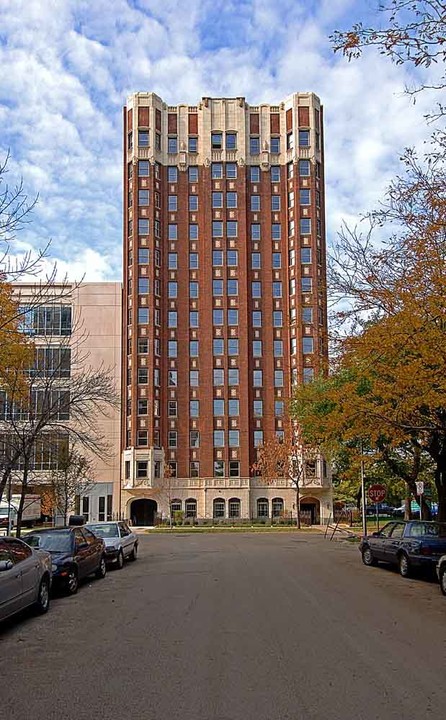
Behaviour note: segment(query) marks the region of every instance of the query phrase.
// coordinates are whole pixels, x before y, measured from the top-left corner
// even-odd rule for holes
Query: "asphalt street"
[[[35,617],[29,612],[0,627],[0,716],[6,720],[55,718],[73,720],[318,720],[326,719],[382,720],[416,718],[442,720],[446,715],[446,602],[435,583],[420,579],[403,580],[393,569],[363,567],[357,547],[328,541],[316,534],[224,534],[141,536],[140,558],[120,571],[110,571],[105,579],[85,583],[74,598],[56,597],[47,616]]]

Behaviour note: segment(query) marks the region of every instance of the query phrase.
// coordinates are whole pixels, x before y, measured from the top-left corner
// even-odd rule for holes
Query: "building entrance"
[[[301,519],[307,524],[312,525],[320,523],[320,503],[318,499],[309,498],[305,498],[300,505]]]
[[[132,501],[130,508],[130,515],[131,521],[134,526],[153,526],[154,524],[157,511],[157,505],[156,501],[148,499],[139,499]]]

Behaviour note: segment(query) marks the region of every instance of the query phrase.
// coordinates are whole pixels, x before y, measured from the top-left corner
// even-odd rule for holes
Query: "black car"
[[[94,573],[98,579],[106,576],[105,545],[103,540],[97,537],[85,527],[70,527],[68,528],[57,528],[32,532],[25,537],[26,541],[29,545],[49,552],[52,558],[52,574],[54,585],[60,585],[67,594],[75,594],[78,589],[79,581]]]
[[[395,521],[387,523],[380,531],[362,538],[359,548],[364,564],[370,566],[375,565],[380,561],[397,565],[402,576],[409,577],[413,569],[425,567],[434,571],[437,562],[442,555],[446,553],[446,524],[430,521],[421,521]]]

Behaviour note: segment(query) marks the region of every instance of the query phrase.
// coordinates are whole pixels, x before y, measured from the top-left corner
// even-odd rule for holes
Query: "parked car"
[[[366,516],[376,516],[378,510],[379,516],[393,516],[394,507],[384,503],[377,504],[379,505],[374,504],[370,504],[366,506]]]
[[[38,614],[43,614],[48,611],[50,602],[50,592],[52,576],[52,561],[49,553],[34,549],[20,539],[11,537],[1,537],[0,542],[0,620],[4,620],[28,606],[33,606]]]
[[[52,573],[55,586],[61,586],[66,593],[72,595],[76,593],[79,585],[79,581],[94,573],[97,578],[104,578],[106,574],[105,551],[105,542],[84,527],[67,527],[33,531],[26,536],[26,542],[33,547],[48,551],[52,559]]]
[[[437,575],[439,580],[441,592],[446,596],[446,555],[442,555],[437,564],[436,571],[437,569]]]
[[[441,556],[446,553],[446,524],[430,521],[393,521],[386,524],[380,531],[368,536],[363,537],[359,547],[364,564],[369,566],[374,565],[381,561],[397,565],[402,576],[409,577],[413,569],[425,567],[433,569]]]
[[[134,562],[137,558],[138,548],[138,540],[137,536],[124,521],[103,521],[105,522],[89,523],[85,526],[96,535],[104,540],[105,545],[106,561],[115,563],[121,569],[126,558]]]

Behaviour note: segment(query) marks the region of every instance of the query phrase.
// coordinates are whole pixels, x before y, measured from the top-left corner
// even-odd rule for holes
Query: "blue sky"
[[[327,35],[335,29],[347,28],[357,20],[381,22],[375,12],[376,0],[0,0],[0,158],[10,149],[10,185],[22,176],[29,195],[40,194],[33,220],[21,233],[17,251],[42,247],[51,239],[51,254],[63,274],[90,280],[121,279],[121,149],[122,107],[131,91],[154,91],[170,104],[195,103],[204,95],[244,95],[249,103],[277,102],[294,91],[315,91],[324,102],[326,126],[327,205],[328,239],[332,244],[343,221],[355,224],[362,213],[374,207],[390,178],[398,171],[398,159],[404,146],[421,146],[427,132],[423,117],[433,103],[432,97],[420,96],[415,106],[402,90],[414,80],[409,67],[395,66],[371,50],[359,61],[349,63],[340,55],[333,55]]]

